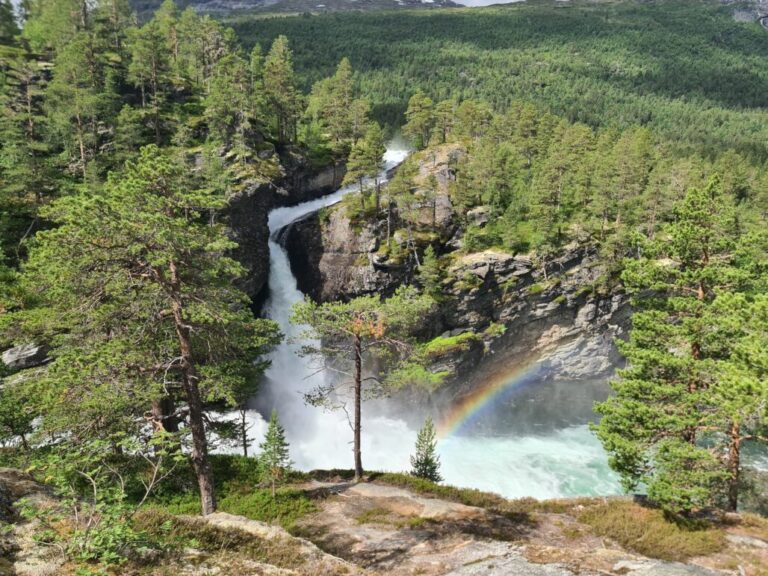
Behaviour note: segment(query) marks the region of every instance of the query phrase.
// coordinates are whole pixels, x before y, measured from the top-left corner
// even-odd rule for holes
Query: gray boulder
[[[1,356],[2,361],[8,368],[15,369],[26,369],[40,366],[48,361],[48,349],[44,346],[32,344],[26,344],[9,349],[3,352]]]

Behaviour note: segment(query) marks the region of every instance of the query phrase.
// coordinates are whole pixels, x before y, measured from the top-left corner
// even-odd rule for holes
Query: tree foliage
[[[442,478],[439,472],[440,464],[440,459],[436,452],[436,435],[432,418],[428,417],[419,431],[417,437],[415,448],[415,452],[410,458],[412,468],[411,475],[434,482],[441,482]]]
[[[433,306],[432,300],[408,287],[402,287],[393,297],[383,300],[378,296],[362,296],[347,302],[333,302],[318,304],[308,299],[296,305],[292,317],[292,322],[306,326],[304,334],[308,341],[317,343],[303,347],[302,354],[316,358],[330,373],[331,377],[321,386],[307,394],[306,399],[312,405],[341,408],[349,412],[348,403],[352,404],[350,422],[354,437],[353,448],[356,480],[362,479],[363,471],[361,452],[362,402],[364,398],[383,394],[391,387],[401,385],[404,380],[413,383],[432,379],[414,352],[416,348],[415,334],[420,326],[421,319]],[[366,376],[364,361],[377,361],[376,367]]]
[[[742,324],[746,315],[760,309],[763,270],[756,276],[740,266],[735,214],[731,200],[722,195],[719,180],[712,180],[704,189],[692,188],[676,208],[677,219],[664,228],[663,237],[643,246],[643,257],[626,261],[622,279],[633,295],[632,330],[629,341],[618,344],[629,365],[612,384],[616,395],[597,406],[603,418],[595,429],[611,456],[611,464],[621,475],[625,488],[632,490],[643,484],[654,501],[675,512],[725,503],[734,511],[738,504],[741,444],[758,440],[764,416],[764,404],[767,392],[763,372],[750,361],[744,365],[745,332]],[[759,321],[752,325],[750,337],[760,340],[768,326]]]
[[[209,213],[224,208],[224,200],[186,178],[183,163],[151,146],[142,149],[138,160],[110,178],[99,194],[82,194],[57,200],[43,214],[59,226],[38,234],[22,279],[38,302],[34,308],[16,313],[22,337],[51,343],[54,360],[42,374],[25,385],[39,401],[45,431],[84,439],[128,431],[138,433],[146,418],[159,430],[175,431],[179,422],[186,422],[192,435],[192,459],[198,476],[206,514],[215,507],[202,403],[217,401],[234,402],[234,393],[263,368],[264,362],[253,364],[278,338],[273,323],[252,318],[246,296],[231,286],[244,269],[224,253],[233,248],[223,224],[209,224]],[[172,408],[176,398],[187,403],[183,411]]]
[[[289,445],[285,437],[285,432],[279,421],[277,411],[273,409],[269,422],[268,428],[264,440],[260,445],[261,453],[259,457],[260,463],[263,469],[263,478],[271,484],[273,499],[275,496],[276,485],[284,480],[286,473],[290,470],[291,464],[289,453]]]

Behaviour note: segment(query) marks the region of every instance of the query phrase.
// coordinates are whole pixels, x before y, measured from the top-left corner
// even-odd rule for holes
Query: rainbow
[[[475,421],[494,405],[498,399],[511,392],[538,381],[542,365],[536,361],[532,361],[509,370],[502,370],[492,375],[480,386],[475,389],[454,406],[447,415],[440,420],[437,426],[438,437],[444,438],[457,433],[467,424]]]

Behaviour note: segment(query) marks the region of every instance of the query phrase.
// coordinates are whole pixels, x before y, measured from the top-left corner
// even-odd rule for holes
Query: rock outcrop
[[[416,266],[413,250],[415,240],[407,232],[394,204],[388,213],[385,203],[374,221],[360,220],[353,207],[341,204],[294,223],[285,231],[282,240],[290,255],[292,268],[300,290],[318,301],[345,300],[362,295],[375,293],[389,295],[399,286],[412,280]],[[416,227],[431,227],[437,242],[448,243],[455,235],[459,227],[450,198],[449,185],[455,178],[452,165],[464,151],[459,145],[446,145],[429,157],[429,162],[421,166],[414,180],[418,187],[414,195],[421,200],[411,207],[410,217]],[[390,250],[381,249],[387,242],[394,247]]]
[[[227,220],[231,237],[238,245],[232,256],[246,268],[246,275],[242,278],[240,287],[254,300],[258,299],[268,280],[269,268],[269,247],[268,213],[272,204],[273,187],[268,184],[250,186],[230,198],[225,216]]]
[[[239,244],[233,255],[247,270],[240,287],[258,304],[263,299],[269,273],[268,226],[268,215],[270,210],[277,207],[294,205],[333,192],[340,186],[344,173],[344,166],[316,168],[300,153],[294,150],[287,150],[281,156],[282,176],[273,183],[252,184],[230,197],[225,215],[232,239]]]
[[[413,269],[409,264],[393,264],[380,261],[376,256],[380,245],[378,231],[367,227],[355,231],[345,209],[333,209],[323,214],[327,219],[314,214],[293,224],[286,229],[282,239],[291,257],[291,266],[300,290],[318,301],[344,300],[367,294],[389,295],[400,285],[411,278]]]
[[[59,548],[45,545],[39,539],[40,522],[35,519],[26,520],[19,517],[17,503],[24,498],[30,506],[41,507],[49,506],[53,501],[49,490],[35,481],[31,476],[18,470],[0,467],[0,576],[55,576],[62,573],[62,567],[66,559]]]
[[[388,225],[385,208],[375,220],[360,218],[353,203],[343,203],[297,222],[284,232],[282,239],[291,257],[292,268],[300,289],[318,301],[343,300],[366,294],[391,294],[399,285],[417,280],[418,259],[428,243],[441,255],[444,277],[442,291],[445,296],[435,317],[424,323],[426,335],[451,337],[471,332],[476,338],[468,338],[438,360],[435,369],[449,369],[466,387],[473,384],[465,377],[480,367],[487,371],[497,370],[500,364],[519,365],[537,361],[542,378],[575,380],[606,378],[620,361],[613,341],[624,334],[629,320],[628,300],[619,287],[604,282],[608,274],[594,245],[587,242],[575,243],[544,260],[534,255],[516,255],[493,249],[467,253],[462,235],[468,220],[478,227],[487,224],[491,209],[481,205],[462,217],[452,209],[449,187],[454,178],[452,166],[463,150],[450,144],[421,161],[415,179],[417,199],[424,187],[431,186],[432,193],[410,210],[415,229],[410,239],[396,209]],[[394,249],[383,250],[389,228]],[[422,241],[414,244],[412,237],[420,232]]]
[[[606,273],[594,248],[574,245],[563,250],[559,257],[546,262],[546,273],[542,266],[535,267],[529,257],[519,257],[492,251],[481,252],[460,258],[449,272],[448,293],[455,305],[443,307],[444,324],[452,330],[463,329],[479,332],[494,324],[504,326],[504,332],[494,331],[483,336],[489,363],[525,364],[536,358],[540,364],[542,378],[575,380],[600,378],[610,374],[620,360],[615,350],[614,339],[623,335],[629,320],[628,299],[619,289],[607,290],[600,284]]]
[[[48,349],[44,346],[32,344],[27,344],[14,347],[4,351],[1,357],[3,363],[7,367],[14,370],[33,368],[42,365],[48,361]]]

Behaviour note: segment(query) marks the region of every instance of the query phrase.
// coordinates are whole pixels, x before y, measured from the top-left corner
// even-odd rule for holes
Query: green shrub
[[[491,323],[483,332],[484,336],[489,337],[489,338],[502,336],[506,331],[507,329],[505,325],[501,323]]]
[[[435,338],[426,344],[423,351],[428,358],[432,359],[460,351],[464,351],[468,350],[472,342],[479,340],[478,335],[471,331],[468,331],[455,336],[444,337],[440,336]]]
[[[285,488],[277,490],[274,499],[270,489],[261,489],[254,485],[247,489],[243,487],[236,490],[220,492],[218,510],[224,512],[249,518],[249,519],[278,524],[287,529],[291,530],[298,519],[317,510],[316,506],[302,491]],[[152,507],[170,514],[179,515],[197,515],[201,512],[198,494],[193,492],[184,494],[153,503]]]
[[[725,535],[723,530],[701,521],[686,521],[679,518],[669,519],[661,510],[644,507],[631,501],[611,500],[596,506],[588,507],[581,512],[576,511],[577,518],[592,527],[598,535],[611,538],[627,549],[654,558],[671,561],[684,561],[693,557],[715,554],[725,547]]]
[[[307,497],[303,491],[286,488],[277,489],[274,499],[270,490],[266,489],[255,490],[247,493],[234,493],[221,498],[219,510],[255,520],[271,523],[276,523],[287,529],[292,529],[297,520],[306,515],[317,511],[317,506]]]
[[[296,542],[283,538],[265,539],[241,530],[224,529],[208,524],[203,519],[175,517],[164,511],[154,509],[140,512],[135,519],[136,525],[171,549],[182,549],[190,546],[211,553],[219,553],[225,551],[235,551],[240,555],[255,560],[271,564],[281,568],[294,569],[300,568],[304,563],[304,558],[299,552],[299,546]]]

